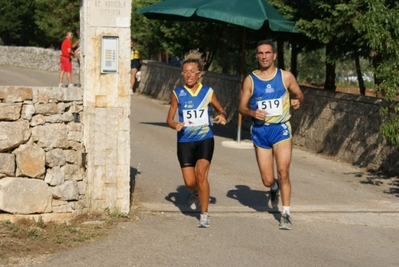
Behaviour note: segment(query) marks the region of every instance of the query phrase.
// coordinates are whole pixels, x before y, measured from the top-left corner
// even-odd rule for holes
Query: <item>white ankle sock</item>
[[[283,206],[283,213],[282,211],[283,215],[285,213],[289,215],[290,215],[290,206]]]

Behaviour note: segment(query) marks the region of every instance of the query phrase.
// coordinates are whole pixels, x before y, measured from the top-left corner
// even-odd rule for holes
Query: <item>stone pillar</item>
[[[102,211],[106,209],[112,212],[128,213],[130,209],[130,92],[130,38],[131,0],[82,0],[80,18],[82,53],[81,79],[84,93],[84,113],[82,117],[84,128],[84,140],[86,151],[88,184],[86,193],[89,211]],[[114,51],[113,44],[117,44]]]

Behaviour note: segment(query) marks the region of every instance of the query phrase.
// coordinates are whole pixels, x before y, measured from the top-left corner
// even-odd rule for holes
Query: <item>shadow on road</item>
[[[229,190],[227,193],[227,197],[231,198],[236,200],[243,205],[260,212],[267,212],[273,214],[274,218],[278,221],[280,221],[281,214],[280,213],[277,205],[269,206],[269,193],[263,192],[265,191],[252,190],[249,186],[245,185],[236,185],[237,190]]]
[[[354,175],[354,177],[362,179],[359,182],[362,184],[367,184],[375,186],[384,186],[384,184],[388,185],[388,189],[384,190],[384,193],[389,194],[391,194],[397,197],[399,197],[399,177],[390,177],[388,176],[384,173],[377,171],[370,171],[366,173],[361,172],[349,173],[348,174]]]
[[[191,192],[190,190],[185,187],[187,186],[182,185],[177,187],[176,192],[172,192],[168,194],[164,199],[174,204],[183,214],[198,218],[199,220],[199,210],[192,210],[188,207],[188,203]],[[216,202],[216,198],[214,197],[210,197],[210,201],[209,204],[215,204]]]
[[[131,200],[132,200],[134,192],[135,187],[135,183],[137,175],[141,174],[140,173],[136,168],[132,168],[131,166],[130,171],[130,194]]]

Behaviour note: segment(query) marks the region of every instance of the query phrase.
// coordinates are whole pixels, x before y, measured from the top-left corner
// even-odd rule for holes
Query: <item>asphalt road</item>
[[[44,71],[21,68],[12,67],[0,66],[0,85],[27,86],[39,86],[58,87],[59,79],[59,72],[48,72]],[[78,81],[78,75],[74,74],[72,76],[72,82],[76,84]],[[67,84],[66,75],[64,75],[63,80],[64,84]]]
[[[176,133],[165,125],[168,104],[136,94],[132,95],[131,124],[131,169],[136,178],[132,208],[137,220],[119,224],[106,238],[65,252],[35,266],[116,266],[232,266],[362,266],[399,266],[398,246],[399,234],[399,187],[397,178],[387,178],[375,176],[355,166],[326,158],[295,147],[291,166],[293,231],[282,231],[278,229],[279,212],[281,203],[276,207],[267,207],[268,189],[264,188],[260,179],[253,150],[225,147],[222,143],[233,141],[237,130],[232,126],[215,126],[215,152],[209,176],[211,187],[211,204],[209,210],[211,217],[211,227],[207,229],[197,229],[198,213],[186,212],[189,193],[184,187],[176,155]],[[249,142],[248,134],[243,132],[243,142]],[[4,68],[0,66],[0,82],[3,78],[1,74]]]

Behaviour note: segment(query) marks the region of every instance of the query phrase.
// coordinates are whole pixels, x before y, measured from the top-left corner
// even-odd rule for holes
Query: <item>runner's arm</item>
[[[172,90],[171,97],[171,102],[168,113],[167,117],[166,122],[169,127],[178,131],[179,131],[184,127],[184,123],[182,122],[175,122],[174,119],[178,106],[178,102],[176,96]]]

